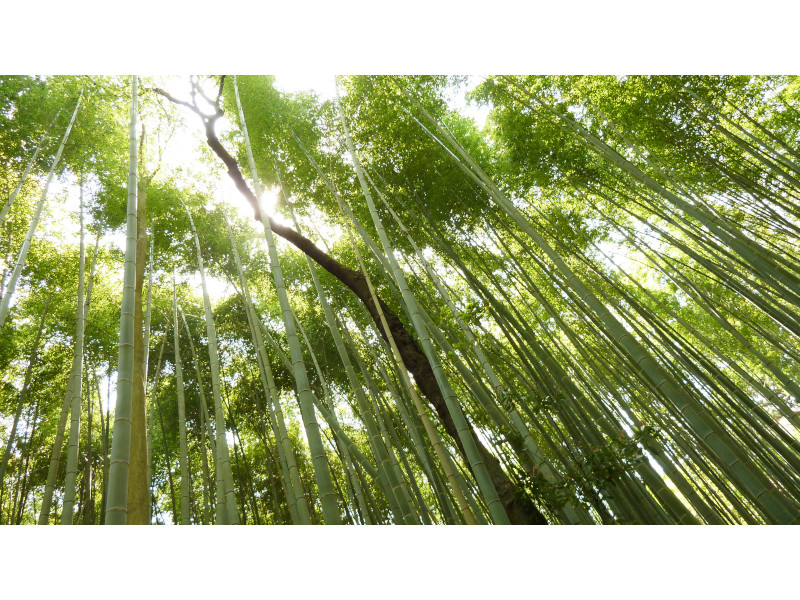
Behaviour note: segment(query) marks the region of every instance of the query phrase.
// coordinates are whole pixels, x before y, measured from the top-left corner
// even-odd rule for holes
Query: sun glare
[[[217,193],[222,205],[233,210],[237,216],[248,222],[254,222],[254,211],[252,205],[248,202],[230,179],[226,176],[219,179],[217,183]],[[288,223],[281,215],[276,213],[276,207],[279,194],[279,188],[268,188],[264,190],[261,201],[264,212],[279,224],[284,224],[288,225]]]

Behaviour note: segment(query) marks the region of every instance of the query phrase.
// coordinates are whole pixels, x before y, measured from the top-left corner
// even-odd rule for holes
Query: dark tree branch
[[[207,117],[194,105],[187,102],[179,99],[173,96],[167,92],[159,88],[145,88],[146,90],[154,92],[164,97],[173,103],[181,105],[186,107],[195,112],[199,117],[205,121]]]

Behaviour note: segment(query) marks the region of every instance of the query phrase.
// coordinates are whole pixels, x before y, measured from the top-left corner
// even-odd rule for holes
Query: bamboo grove
[[[337,77],[335,97],[282,92],[268,76],[136,77],[0,77],[0,445],[0,523],[22,524],[794,524],[800,520],[800,82],[796,77],[639,76]],[[468,88],[469,100],[490,110],[481,127],[454,100]]]

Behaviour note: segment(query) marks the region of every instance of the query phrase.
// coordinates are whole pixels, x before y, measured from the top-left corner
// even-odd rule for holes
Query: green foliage
[[[340,105],[382,222],[413,296],[446,341],[435,351],[461,410],[509,483],[504,506],[529,503],[553,522],[692,522],[784,522],[784,513],[770,499],[799,514],[797,428],[800,424],[800,269],[795,252],[800,240],[800,117],[796,76],[491,76],[467,93],[470,100],[492,108],[484,129],[452,107],[467,79],[441,76],[340,76],[339,101],[312,93],[282,93],[270,76],[241,76],[237,83],[258,172],[279,223],[290,224],[287,197],[307,238],[347,269],[359,270],[336,194],[358,220],[357,247],[377,292],[407,332],[413,331],[411,311],[384,262],[379,237],[345,146]],[[171,270],[179,272],[178,299],[190,326],[181,330],[194,521],[204,520],[204,495],[214,509],[216,463],[201,425],[200,392],[204,391],[215,433],[211,372],[195,248],[186,207],[193,217],[210,282],[221,364],[222,393],[237,503],[248,524],[293,521],[274,407],[264,387],[223,213],[228,217],[257,316],[280,349],[264,345],[312,522],[325,520],[294,373],[283,361],[291,354],[261,226],[223,202],[217,177],[227,177],[196,115],[152,90],[159,85],[210,114],[221,77],[195,77],[196,88],[162,78],[142,79],[140,151],[154,266],[148,399],[156,414],[151,466],[157,521],[171,520],[178,502],[178,430],[171,315]],[[97,412],[95,377],[105,404],[107,377],[115,381],[127,197],[129,78],[0,76],[0,200],[15,188],[40,138],[43,148],[0,230],[0,269],[5,286],[55,152],[80,92],[83,100],[7,320],[0,332],[0,441],[5,445],[45,298],[54,296],[0,498],[2,521],[32,522],[44,486],[74,343],[78,251],[68,211],[81,173],[87,181],[87,270],[94,236],[101,236],[84,354],[94,406],[92,434],[82,433],[81,457],[92,447],[94,520],[99,523],[106,451]],[[300,249],[279,238],[277,247],[289,304],[310,341],[322,378],[301,341],[309,387],[323,407],[330,402],[344,434],[360,455],[343,460],[333,427],[315,411],[338,506],[344,522],[397,522],[398,501],[365,420],[380,415],[388,431],[378,437],[396,455],[415,519],[429,513],[433,522],[460,522],[462,515],[417,413],[399,382],[398,369],[374,321],[340,276],[318,265],[317,272],[331,309],[349,333],[356,382],[381,400],[369,415],[362,414]],[[231,77],[225,77],[216,132],[253,188]],[[482,520],[490,515],[457,442],[439,412],[431,411],[437,435],[466,479],[466,495]],[[416,381],[429,408],[442,381]],[[714,434],[734,448],[730,457],[721,455]],[[352,485],[363,487],[366,516]],[[200,378],[196,376],[189,339],[198,355]],[[758,475],[744,483],[742,465]],[[759,475],[773,487],[760,494]],[[87,497],[78,499],[79,510],[90,510]],[[89,417],[84,396],[82,423]]]

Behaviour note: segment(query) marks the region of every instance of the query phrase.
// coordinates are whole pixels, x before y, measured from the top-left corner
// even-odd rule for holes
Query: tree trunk
[[[143,336],[143,313],[142,298],[145,266],[147,255],[147,231],[146,196],[149,179],[140,175],[137,186],[137,225],[134,318],[134,368],[131,425],[130,471],[128,476],[127,517],[127,524],[150,524],[149,498],[150,494],[147,442],[145,382],[144,362],[145,352]],[[143,153],[140,148],[140,162]],[[142,143],[145,138],[142,132]]]

